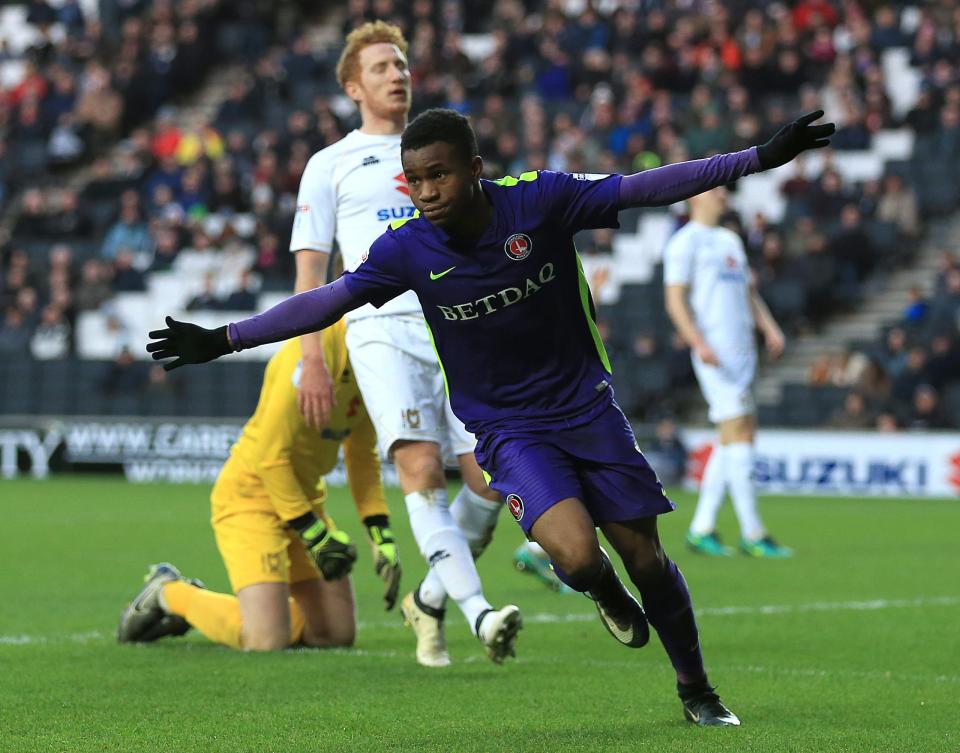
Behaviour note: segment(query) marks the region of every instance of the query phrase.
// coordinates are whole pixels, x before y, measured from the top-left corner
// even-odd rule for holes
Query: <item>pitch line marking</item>
[[[766,674],[827,678],[841,677],[875,681],[930,682],[960,684],[960,675],[926,674],[903,672],[896,670],[867,670],[825,669],[805,667],[767,667],[760,665],[741,665],[710,662],[711,671],[716,670],[731,674],[735,673]],[[557,665],[577,665],[596,668],[613,668],[636,669],[641,666],[653,667],[656,663],[642,661],[586,659],[571,660],[521,655],[517,662],[524,664]],[[484,657],[468,657],[456,663],[489,661]]]
[[[937,606],[948,607],[960,605],[960,596],[942,596],[938,597],[921,597],[910,599],[880,599],[834,602],[813,602],[801,604],[711,607],[696,609],[696,617],[712,616],[775,615],[835,611],[873,611],[877,610]],[[0,635],[0,646],[37,645],[52,643],[86,643],[113,638],[113,633],[94,630],[72,634],[47,636],[23,634]],[[554,624],[591,622],[597,619],[595,612],[570,614],[538,613],[523,616],[525,624]],[[382,622],[361,622],[357,623],[360,629],[400,628],[404,626],[398,621]]]
[[[805,604],[709,607],[695,609],[696,617],[707,616],[773,615],[828,611],[866,611],[901,608],[911,608],[931,606],[951,606],[960,605],[960,596],[944,596],[942,597],[923,597],[911,599],[877,599],[861,601],[827,602],[814,602]],[[578,613],[562,615],[547,613],[539,613],[523,617],[525,623],[543,623],[588,622],[597,619],[595,613]]]

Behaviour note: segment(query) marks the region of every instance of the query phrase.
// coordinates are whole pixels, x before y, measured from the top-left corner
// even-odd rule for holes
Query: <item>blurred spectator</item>
[[[168,372],[159,364],[154,364],[149,367],[144,393],[148,398],[177,397],[183,393],[183,382]]]
[[[918,324],[924,321],[929,310],[929,304],[918,286],[913,286],[909,292],[909,302],[903,314],[903,321],[909,324]]]
[[[17,307],[21,312],[28,327],[32,328],[36,323],[39,317],[38,302],[38,297],[36,289],[32,287],[23,287],[18,290],[16,294],[15,303]]]
[[[257,308],[257,298],[254,284],[251,275],[249,271],[243,271],[240,277],[239,287],[224,299],[222,306],[223,309],[231,311],[255,311]]]
[[[255,268],[265,279],[265,284],[272,280],[281,281],[287,281],[289,266],[284,263],[290,255],[279,248],[279,239],[274,233],[263,233],[260,237],[260,242],[256,257]]]
[[[87,127],[87,132],[94,151],[100,151],[119,135],[119,129],[124,105],[121,96],[111,87],[109,71],[98,62],[90,61],[85,67],[79,95],[73,117],[78,125]]]
[[[153,197],[156,193],[159,186],[165,186],[169,189],[170,197],[167,201],[174,201],[178,202],[182,184],[183,171],[171,154],[158,159],[158,165],[147,179],[144,185],[146,195]]]
[[[83,30],[85,26],[85,19],[83,10],[78,0],[64,0],[60,6],[57,15],[58,20],[65,28],[68,35],[73,36],[79,35]]]
[[[960,269],[952,251],[948,249],[941,251],[937,261],[937,274],[935,280],[935,296],[939,296],[946,292],[947,288],[947,278],[952,270]]]
[[[127,250],[131,255],[135,254],[143,257],[152,254],[153,243],[147,224],[143,221],[138,202],[130,200],[122,206],[119,219],[108,231],[101,250],[101,257],[108,260],[116,259],[122,250]]]
[[[3,322],[0,328],[0,355],[6,358],[16,358],[28,356],[31,336],[29,327],[21,310],[15,306],[9,306],[6,310]]]
[[[215,289],[216,281],[215,275],[211,272],[204,275],[204,283],[202,291],[189,300],[186,306],[186,310],[190,311],[207,310],[219,310],[223,308],[223,302],[217,294]]]
[[[829,354],[822,354],[815,359],[808,369],[808,383],[816,385],[850,386],[857,384],[869,367],[870,361],[863,353],[846,350],[841,352]]]
[[[885,433],[894,433],[900,430],[900,425],[896,416],[892,412],[886,411],[877,415],[874,426],[878,432]]]
[[[945,283],[942,292],[938,293],[932,303],[930,313],[930,328],[937,332],[950,331],[956,331],[960,322],[960,268],[949,268],[944,276]]]
[[[862,217],[858,208],[854,203],[843,205],[838,229],[831,236],[828,243],[830,253],[838,263],[841,279],[854,283],[859,283],[863,281],[876,262],[873,244],[862,222]]]
[[[882,5],[875,10],[873,27],[869,39],[871,47],[881,50],[891,47],[905,47],[909,40],[900,29],[900,22],[892,5]]]
[[[857,392],[872,405],[883,405],[889,400],[891,387],[890,379],[876,359],[871,358],[854,386]]]
[[[179,239],[176,230],[170,227],[163,226],[158,228],[155,234],[155,247],[153,259],[147,272],[168,271],[172,269],[179,252]]]
[[[52,127],[47,144],[47,151],[51,168],[62,168],[74,166],[82,158],[86,151],[86,146],[81,135],[81,130],[72,114],[64,114],[57,119],[56,124]]]
[[[892,380],[891,395],[894,400],[904,403],[911,401],[917,388],[928,381],[926,370],[926,351],[921,347],[911,347],[907,354],[905,367],[901,373]]]
[[[940,429],[949,427],[950,423],[940,404],[939,396],[935,388],[928,384],[920,384],[914,393],[910,411],[905,422],[907,428],[919,430]]]
[[[222,212],[228,214],[247,212],[250,208],[250,202],[246,195],[241,188],[232,170],[226,168],[222,169],[218,168],[215,174],[213,184],[213,190],[208,203],[211,212]]]
[[[102,393],[108,396],[112,396],[139,392],[145,386],[147,379],[148,367],[146,363],[136,361],[128,347],[123,346],[116,357],[109,365],[99,381],[99,386]]]
[[[839,151],[850,150],[864,150],[870,148],[871,136],[864,119],[864,112],[857,105],[847,104],[845,116],[831,141],[831,147]]]
[[[826,237],[819,233],[813,233],[809,237],[803,251],[804,255],[798,262],[798,275],[804,286],[807,317],[814,321],[821,321],[833,307],[836,296],[837,265],[835,260],[828,249]]]
[[[222,129],[228,129],[234,126],[256,120],[258,114],[249,80],[245,78],[239,78],[232,83],[226,98],[220,105],[215,121],[216,125]]]
[[[881,356],[882,368],[890,377],[895,379],[905,370],[907,362],[907,339],[905,330],[901,327],[893,327],[888,331]]]
[[[906,186],[901,176],[895,173],[891,173],[884,178],[884,190],[877,204],[876,215],[878,220],[895,223],[901,236],[908,241],[916,239],[919,234],[920,228],[919,210],[916,195],[911,187]]]
[[[640,333],[635,336],[632,345],[632,354],[637,361],[652,360],[657,358],[658,348],[656,339],[652,334],[646,333]]]
[[[792,15],[793,24],[796,29],[802,32],[823,26],[832,27],[838,23],[838,17],[836,9],[828,0],[801,0],[793,6]]]
[[[148,219],[179,225],[185,221],[186,213],[180,203],[174,200],[174,193],[168,184],[160,183],[155,187],[147,208]]]
[[[146,290],[146,282],[143,274],[134,267],[134,254],[128,248],[121,248],[117,254],[114,264],[112,287],[113,292],[141,292]]]
[[[111,297],[112,291],[109,272],[104,262],[97,259],[87,259],[82,266],[81,275],[81,281],[78,287],[75,300],[77,308],[82,311],[98,309],[103,303]]]
[[[208,212],[207,204],[208,200],[207,193],[204,183],[204,174],[202,169],[197,166],[193,166],[184,171],[182,178],[178,202],[184,214],[191,218],[203,218]]]
[[[191,245],[181,250],[173,264],[174,270],[183,275],[187,279],[203,279],[206,274],[210,273],[219,274],[221,258],[218,250],[213,245],[210,237],[204,230],[198,229],[193,232]]]
[[[39,360],[51,360],[67,358],[71,349],[71,329],[62,312],[57,306],[50,304],[42,310],[41,319],[30,340],[30,350],[33,357]]]
[[[834,428],[849,429],[865,429],[874,425],[874,417],[868,412],[866,402],[863,396],[855,391],[851,391],[846,396],[843,407],[836,410],[829,420],[829,425]]]
[[[960,380],[960,351],[955,340],[949,334],[936,334],[930,342],[930,354],[927,362],[926,373],[929,381],[932,386],[939,389],[950,382]]]
[[[168,164],[171,159],[175,157],[182,135],[181,131],[175,120],[175,110],[171,107],[164,107],[158,111],[153,136],[151,140],[151,150],[154,158],[162,164]]]
[[[32,188],[24,192],[21,199],[21,210],[16,222],[13,232],[14,237],[21,238],[46,238],[48,227],[46,212],[46,200],[43,192],[38,188]]]
[[[60,278],[68,287],[72,287],[73,281],[73,252],[70,246],[66,244],[60,243],[51,247],[49,253],[49,270],[48,274],[50,279]]]
[[[654,468],[662,482],[669,485],[682,483],[686,475],[687,451],[678,434],[675,422],[668,418],[658,422],[656,428],[656,435],[645,450],[645,454]]]
[[[810,192],[807,202],[809,209],[815,218],[822,220],[833,220],[839,215],[841,209],[850,198],[844,188],[842,178],[836,170],[829,168],[823,172],[818,181]]]
[[[49,235],[71,241],[89,237],[92,233],[92,223],[82,208],[77,191],[71,188],[63,188],[57,196],[59,204],[50,215],[46,225],[46,229]]]
[[[38,26],[42,31],[46,32],[57,20],[57,12],[48,4],[43,0],[29,0],[27,7],[27,21],[32,24]]]

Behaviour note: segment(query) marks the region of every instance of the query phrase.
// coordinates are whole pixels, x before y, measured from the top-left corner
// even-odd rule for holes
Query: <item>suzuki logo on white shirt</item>
[[[407,206],[401,206],[378,209],[376,213],[378,221],[384,222],[402,219],[409,219],[414,217],[416,211],[414,206],[411,205]]]

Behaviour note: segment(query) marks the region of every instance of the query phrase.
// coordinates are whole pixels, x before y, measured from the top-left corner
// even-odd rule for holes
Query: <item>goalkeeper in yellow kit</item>
[[[393,608],[399,588],[400,568],[383,489],[375,434],[351,370],[344,341],[345,326],[342,321],[322,334],[324,358],[335,388],[335,403],[328,424],[319,432],[306,426],[298,405],[297,389],[300,371],[301,349],[299,340],[290,340],[268,363],[257,409],[245,426],[212,490],[212,524],[235,596],[206,591],[198,581],[185,580],[170,563],[152,566],[144,587],[122,614],[117,638],[122,642],[147,642],[195,628],[214,641],[245,650],[273,650],[295,645],[326,647],[352,645],[356,634],[355,605],[349,573],[358,554],[346,533],[336,529],[325,508],[326,489],[323,477],[334,468],[342,444],[349,485],[359,514],[367,528],[373,548],[376,573],[385,581],[385,607]]]

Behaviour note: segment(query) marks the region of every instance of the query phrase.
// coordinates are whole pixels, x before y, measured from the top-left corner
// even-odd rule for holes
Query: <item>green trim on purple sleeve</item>
[[[590,292],[583,268],[579,253],[575,251],[576,256],[580,298],[586,320],[599,356],[604,367],[608,373],[612,374],[612,369],[609,358],[595,322],[591,314],[590,305]]]

